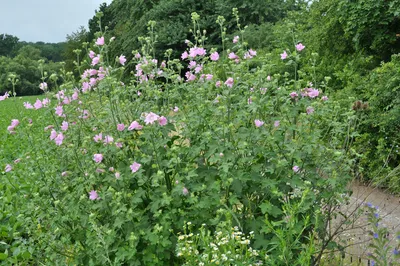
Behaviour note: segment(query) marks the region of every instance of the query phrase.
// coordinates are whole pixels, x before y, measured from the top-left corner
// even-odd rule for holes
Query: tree
[[[17,37],[3,33],[3,34],[0,35],[0,56],[7,56],[11,57],[16,50],[18,43],[19,40],[18,37]]]

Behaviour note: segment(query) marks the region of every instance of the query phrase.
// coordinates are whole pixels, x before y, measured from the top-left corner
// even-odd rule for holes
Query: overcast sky
[[[39,41],[48,42],[60,42],[66,40],[66,35],[75,31],[81,26],[88,28],[88,20],[93,17],[95,9],[98,10],[101,3],[105,2],[109,4],[113,0],[0,0],[0,34],[4,33],[16,36],[22,41],[35,42]]]

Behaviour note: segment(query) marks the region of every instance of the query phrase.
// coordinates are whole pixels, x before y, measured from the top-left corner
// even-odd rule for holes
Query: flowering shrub
[[[21,157],[21,163],[5,162],[5,176],[20,185],[17,203],[21,208],[18,215],[27,231],[25,238],[30,247],[29,259],[42,264],[115,265],[162,265],[182,262],[175,252],[177,235],[187,220],[197,227],[204,223],[213,228],[220,222],[216,215],[221,206],[234,214],[233,226],[239,226],[244,234],[255,233],[251,250],[267,248],[276,234],[268,224],[281,223],[287,216],[282,199],[285,195],[295,195],[300,191],[313,191],[300,197],[293,196],[293,203],[301,202],[298,209],[299,216],[309,217],[313,215],[314,219],[298,219],[291,233],[297,237],[296,243],[309,243],[311,231],[320,229],[318,221],[326,215],[322,210],[328,205],[337,204],[338,195],[344,191],[348,178],[349,165],[341,136],[347,130],[346,121],[351,112],[342,114],[337,103],[330,100],[304,78],[291,80],[285,75],[270,75],[271,66],[239,38],[235,37],[232,51],[207,50],[203,45],[205,38],[198,29],[197,16],[193,14],[194,42],[186,41],[188,47],[179,60],[170,58],[171,51],[165,52],[166,60],[160,61],[150,56],[154,38],[143,38],[143,51],[135,52],[132,61],[121,55],[111,65],[107,52],[112,43],[100,33],[95,44],[87,49],[88,57],[77,64],[81,75],[79,83],[64,77],[65,82],[58,91],[46,92],[47,98],[37,103],[24,104],[33,113],[43,109],[46,114],[28,124],[26,119],[11,121],[9,140],[18,145],[18,138],[29,138],[29,146],[12,155],[17,159]],[[283,60],[295,61],[307,50],[303,44],[296,44],[292,52],[286,50]],[[136,70],[126,83],[121,82],[125,64],[134,64]],[[294,259],[299,253],[301,244],[289,247]],[[251,62],[256,62],[259,67],[251,68]],[[179,75],[185,67],[184,78]]]

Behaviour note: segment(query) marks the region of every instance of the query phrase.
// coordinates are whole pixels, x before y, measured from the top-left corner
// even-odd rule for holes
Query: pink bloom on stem
[[[61,117],[63,114],[63,106],[58,106],[54,109],[56,110],[55,113],[56,114]]]
[[[299,166],[295,165],[296,166],[293,166],[292,170],[296,173],[298,173],[300,170]]]
[[[212,80],[213,76],[212,74],[206,74],[206,80]]]
[[[239,40],[239,36],[235,36],[233,39],[233,43],[237,43]]]
[[[293,99],[297,97],[298,97],[298,96],[297,92],[291,92],[290,95],[291,98]]]
[[[5,168],[5,172],[10,172],[12,170],[12,166],[9,164],[7,164]]]
[[[189,194],[189,192],[187,188],[185,187],[183,187],[182,192],[183,195],[185,196]]]
[[[42,102],[43,106],[48,106],[48,105],[50,102],[51,101],[47,98],[43,99]]]
[[[56,137],[54,140],[56,144],[56,145],[60,146],[62,143],[64,139],[64,137],[63,133],[60,132]]]
[[[89,198],[90,200],[94,200],[99,199],[98,193],[94,190],[93,190],[89,192]]]
[[[210,55],[210,59],[213,61],[215,61],[219,60],[219,56],[218,52],[214,52]]]
[[[19,123],[20,123],[18,119],[12,119],[11,124],[11,126],[15,127],[19,125]]]
[[[104,36],[100,37],[97,39],[95,44],[99,46],[100,46],[104,45],[105,41],[104,42],[104,37],[102,37]]]
[[[262,121],[257,119],[255,120],[254,121],[256,127],[260,127],[265,123]]]
[[[222,82],[221,81],[217,81],[215,85],[216,87],[220,87],[222,84]]]
[[[322,95],[321,100],[326,101],[328,100],[328,97],[327,96],[323,96]]]
[[[142,58],[141,57],[140,53],[136,53],[135,56],[136,59]]]
[[[144,127],[137,122],[138,121],[133,121],[128,128],[128,130],[140,130]]]
[[[83,82],[82,85],[82,92],[84,93],[90,90],[90,86],[88,82]]]
[[[123,55],[122,54],[119,58],[119,61],[121,65],[125,65],[126,60],[127,61],[125,56]]]
[[[40,82],[39,88],[44,91],[46,90],[48,86],[46,82],[42,82],[41,84]]]
[[[50,135],[50,140],[53,140],[57,137],[57,133],[53,128]]]
[[[94,139],[94,141],[98,143],[99,142],[102,140],[102,133],[97,134],[99,135],[95,135],[93,139]]]
[[[282,60],[285,60],[287,57],[288,55],[285,50],[282,54],[280,54]]]
[[[307,93],[308,97],[313,98],[317,97],[319,94],[319,90],[317,89],[309,88]]]
[[[68,175],[68,173],[69,172],[65,171],[60,174],[64,177]]]
[[[97,81],[97,79],[95,78],[90,78],[89,83],[89,85],[93,87],[94,86],[96,85]]]
[[[123,123],[121,124],[117,124],[117,130],[119,131],[123,131],[125,129],[125,125]]]
[[[103,159],[103,155],[101,154],[94,154],[93,159],[96,163],[101,163],[101,162]]]
[[[77,100],[79,95],[78,91],[76,90],[72,95],[72,100]]]
[[[310,106],[309,105],[306,109],[307,114],[309,115],[313,113],[314,112],[314,108]]]
[[[305,47],[302,43],[300,43],[295,46],[297,51],[299,51],[299,52],[303,50]]]
[[[121,173],[117,172],[115,174],[116,179],[120,179],[120,174]]]
[[[268,75],[267,77],[267,81],[270,81],[271,79],[272,78]]]
[[[201,72],[201,71],[203,67],[200,65],[195,68],[195,73],[197,73]]]
[[[160,126],[165,126],[166,125],[168,121],[166,117],[162,116],[158,119],[158,121]]]
[[[179,110],[179,109],[176,105],[173,110],[174,112],[178,112]]]
[[[190,61],[188,67],[190,69],[194,68],[197,64],[196,61]]]
[[[281,121],[277,120],[275,121],[274,122],[274,127],[279,127],[280,123],[280,122]]]
[[[24,107],[27,109],[32,109],[35,107],[31,106],[33,105],[28,102],[24,102]]]
[[[109,167],[109,171],[114,172],[115,168],[114,170],[114,167]]]
[[[187,59],[189,55],[188,54],[186,50],[183,54],[182,52],[181,58],[182,60]]]
[[[104,143],[107,144],[112,143],[114,140],[112,136],[107,135],[107,136],[104,137]]]
[[[187,80],[187,82],[192,81],[194,81],[196,79],[196,75],[195,75],[192,73],[188,71],[187,71],[185,75]]]
[[[92,60],[96,55],[95,52],[91,51],[89,52],[89,56]]]
[[[228,58],[234,60],[234,59],[238,59],[239,58],[234,52],[230,52],[232,53],[229,53]]]
[[[159,119],[159,116],[156,114],[152,112],[151,112],[147,114],[144,121],[145,121],[146,124],[152,124]]]
[[[68,126],[69,126],[68,122],[64,121],[62,123],[61,130],[65,131],[68,130]]]
[[[34,104],[34,107],[36,110],[42,108],[43,106],[42,102],[41,102],[38,98]]]
[[[115,144],[117,148],[122,148],[122,146],[123,146],[121,142],[116,142]]]
[[[97,56],[92,59],[92,61],[91,65],[94,66],[98,64],[100,60],[100,55]]]
[[[8,98],[9,95],[7,91],[3,96],[0,96],[0,101],[2,101]]]
[[[130,164],[131,171],[132,169],[132,173],[134,173],[138,171],[141,166],[142,165],[136,162],[134,162],[131,166]]]
[[[248,51],[251,56],[256,56],[257,54],[258,53],[254,50],[251,49]]]
[[[232,88],[232,87],[234,83],[234,79],[231,77],[229,77],[225,82],[224,84],[231,88]]]

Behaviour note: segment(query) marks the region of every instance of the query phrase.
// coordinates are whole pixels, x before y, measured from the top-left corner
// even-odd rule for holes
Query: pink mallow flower
[[[292,99],[299,97],[298,96],[297,92],[292,92],[291,91],[290,96]]]
[[[296,50],[300,52],[301,51],[306,47],[301,43],[300,43],[295,46]]]
[[[183,195],[185,196],[189,194],[189,192],[187,188],[185,187],[183,187],[182,192]]]
[[[103,155],[101,154],[94,154],[93,159],[96,163],[101,163],[101,162],[103,159]]]
[[[119,58],[119,61],[121,65],[125,65],[125,63],[127,60],[125,56],[123,55],[122,54]]]
[[[0,101],[2,101],[8,98],[9,96],[8,92],[7,92],[2,96],[0,96]]]
[[[219,56],[218,52],[214,52],[210,55],[210,59],[213,61],[215,61],[219,60]]]
[[[167,118],[163,116],[161,116],[158,120],[160,126],[165,126],[168,122]]]
[[[92,61],[91,65],[94,66],[98,64],[100,60],[100,55],[97,56],[92,59]]]
[[[63,106],[58,106],[54,109],[56,110],[55,113],[56,114],[61,117],[63,114]]]
[[[323,96],[322,95],[321,100],[326,101],[328,100],[328,97],[327,96]]]
[[[94,190],[93,190],[89,192],[89,199],[91,200],[95,200],[99,199],[98,193]]]
[[[314,108],[310,106],[309,105],[306,109],[307,114],[309,115],[313,113],[314,112]]]
[[[34,108],[31,103],[27,102],[24,102],[23,104],[26,109],[33,109]]]
[[[50,140],[53,140],[57,137],[57,133],[53,128],[50,135]]]
[[[256,127],[260,127],[265,123],[262,121],[257,119],[255,120],[254,121]]]
[[[282,54],[280,54],[282,60],[285,60],[287,57],[288,55],[285,50]]]
[[[67,131],[69,126],[68,122],[64,121],[62,123],[61,130],[66,131]]]
[[[46,82],[42,82],[41,84],[40,82],[39,88],[44,91],[46,90],[48,86]]]
[[[279,127],[280,123],[280,122],[281,121],[277,120],[275,121],[274,122],[274,127]]]
[[[105,41],[104,42],[104,37],[102,37],[104,36],[100,37],[96,40],[95,44],[99,46],[100,46],[104,45]]]
[[[100,134],[96,135],[93,137],[94,141],[98,143],[99,142],[102,140],[102,133],[98,133]]]
[[[138,121],[133,121],[128,128],[129,131],[134,130],[140,130],[144,127],[137,122]]]
[[[5,172],[10,172],[12,170],[12,166],[9,164],[7,164],[5,168]]]
[[[113,142],[114,140],[112,136],[107,135],[107,136],[104,137],[104,142],[103,140],[104,144],[109,144]]]
[[[298,173],[300,170],[299,166],[295,165],[296,166],[293,166],[292,170],[296,173]]]
[[[96,53],[92,51],[89,52],[89,56],[92,60],[96,55]]]
[[[34,104],[34,107],[36,110],[42,108],[43,106],[42,102],[41,102],[38,98]]]
[[[134,173],[138,171],[141,166],[142,165],[136,162],[134,162],[131,166],[130,164],[131,171],[132,169],[132,173]]]
[[[229,87],[232,88],[232,87],[234,83],[234,79],[231,77],[229,77],[225,82],[224,84]]]
[[[237,43],[239,40],[239,36],[235,36],[233,39],[233,43]]]
[[[56,137],[54,140],[56,144],[56,145],[60,146],[63,142],[64,138],[64,136],[62,132],[60,132]]]
[[[117,124],[117,130],[119,131],[123,131],[125,129],[125,125],[123,123],[121,124]]]
[[[159,116],[156,114],[152,112],[151,112],[147,114],[144,121],[147,124],[152,124],[159,119]]]

